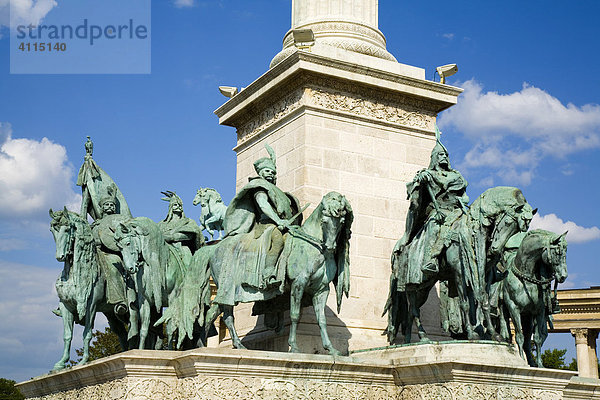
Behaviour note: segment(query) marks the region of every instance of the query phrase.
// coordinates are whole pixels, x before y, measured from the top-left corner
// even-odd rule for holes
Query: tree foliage
[[[567,351],[566,349],[548,349],[543,352],[541,357],[542,359],[542,363],[545,368],[560,369],[566,369],[565,360],[565,355]]]
[[[98,330],[93,331],[89,351],[89,361],[91,361],[122,352],[118,337],[109,327],[105,327],[104,333]],[[80,361],[83,355],[83,348],[75,349],[78,357],[77,362]]]
[[[577,361],[574,357],[569,364],[565,364],[565,355],[567,351],[566,349],[553,349],[551,350],[545,350],[542,355],[542,362],[544,367],[546,368],[561,369],[566,370],[577,371],[578,370]],[[600,362],[598,366],[599,374],[600,372]]]
[[[20,392],[15,386],[16,381],[0,378],[0,400],[23,400],[24,396]]]

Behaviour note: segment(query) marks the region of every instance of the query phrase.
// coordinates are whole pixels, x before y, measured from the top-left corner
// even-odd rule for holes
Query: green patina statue
[[[506,274],[506,262],[503,258],[508,250],[506,246],[514,235],[524,235],[535,212],[527,202],[519,189],[511,187],[496,187],[487,190],[469,206],[466,194],[467,182],[459,172],[450,167],[447,150],[440,141],[440,133],[436,126],[436,144],[432,152],[429,168],[419,171],[412,182],[406,184],[410,204],[404,236],[397,242],[392,255],[392,270],[389,296],[383,312],[388,314],[388,327],[386,331],[390,343],[394,342],[399,331],[403,332],[405,344],[410,342],[413,320],[416,324],[421,340],[429,340],[420,320],[420,310],[436,282],[440,282],[442,327],[457,338],[465,336],[469,339],[490,338],[507,341],[508,336],[497,316],[508,307],[498,282],[502,282]],[[557,272],[556,278],[560,283],[562,278]],[[517,307],[521,312],[526,309]]]
[[[59,297],[59,308],[55,313],[63,318],[64,330],[64,345],[62,358],[54,365],[54,370],[64,369],[69,360],[74,322],[84,326],[83,337],[83,355],[79,364],[87,363],[89,356],[89,348],[96,312],[104,313],[112,330],[118,335],[122,348],[127,349],[127,332],[114,303],[109,302],[107,290],[108,281],[113,278],[106,275],[106,270],[99,265],[95,242],[88,221],[77,214],[66,209],[55,212],[50,209],[51,229],[56,245],[56,259],[64,264],[63,270],[56,282],[56,290]]]
[[[566,232],[560,235],[544,230],[534,230],[513,235],[507,244],[503,262],[506,269],[506,277],[495,284],[499,293],[500,302],[503,306],[499,308],[499,317],[500,333],[503,338],[510,342],[511,336],[509,321],[509,316],[515,327],[515,337],[521,356],[525,356],[531,366],[542,367],[542,346],[548,335],[548,324],[552,325],[552,314],[559,312],[558,304],[556,300],[556,291],[557,283],[563,283],[567,277],[566,253],[567,249]],[[534,357],[531,344],[533,338],[536,350],[536,356]],[[555,284],[553,294],[550,285],[554,280]]]
[[[210,233],[212,240],[217,240],[222,238],[222,232],[224,229],[224,221],[227,209],[227,205],[225,205],[219,193],[215,189],[209,188],[199,188],[193,201],[193,205],[201,204],[201,212],[200,221],[201,227]]]
[[[284,303],[291,307],[292,328],[289,341],[292,351],[298,351],[295,333],[300,314],[300,304],[304,295],[311,296],[321,331],[323,346],[332,354],[340,354],[332,345],[327,334],[324,310],[329,290],[329,282],[335,281],[339,306],[343,295],[349,295],[349,248],[350,228],[353,218],[349,203],[341,194],[333,192],[327,194],[304,224],[300,226],[302,219],[302,211],[296,198],[276,187],[276,164],[274,151],[267,145],[269,156],[257,160],[254,164],[257,175],[243,187],[228,206],[224,222],[226,234],[220,242],[202,247],[195,255],[191,267],[194,273],[207,278],[210,274],[218,288],[215,298],[209,303],[206,294],[208,285],[193,286],[185,283],[177,290],[182,301],[175,307],[169,307],[162,319],[177,325],[181,339],[182,332],[192,339],[192,328],[195,323],[202,322],[207,330],[221,313],[225,323],[230,332],[234,347],[244,348],[235,330],[233,316],[233,307],[239,303],[250,302],[273,302],[278,305]],[[280,316],[282,310],[262,307],[268,313]],[[284,296],[291,296],[291,302],[280,301]],[[210,304],[210,308],[204,318],[204,307]]]
[[[178,300],[179,294],[174,288],[180,287],[184,281],[199,287],[207,286],[207,279],[191,273],[194,253],[204,245],[204,238],[199,227],[192,219],[185,217],[182,200],[174,192],[166,191],[163,200],[170,201],[167,217],[157,224],[148,218],[140,217],[121,223],[114,237],[123,257],[125,268],[135,283],[141,319],[139,348],[143,349],[154,325],[159,325],[164,321],[159,319],[164,307],[173,307]],[[173,344],[177,327],[173,320],[169,320],[167,327],[170,349]]]
[[[165,241],[172,246],[172,251],[177,254],[178,259],[182,265],[187,267],[191,262],[192,255],[204,244],[204,237],[199,226],[191,219],[186,217],[183,208],[183,203],[180,197],[172,191],[162,192],[165,196],[162,200],[169,202],[169,207],[167,215],[163,221],[159,222],[159,226],[162,232]]]
[[[254,302],[253,314],[264,314],[267,327],[281,330],[283,311],[290,310],[291,325],[288,343],[292,352],[299,352],[296,333],[302,307],[312,300],[324,347],[331,354],[340,354],[330,341],[324,312],[330,283],[334,283],[339,311],[343,296],[349,293],[349,244],[353,212],[346,198],[337,192],[328,192],[303,224],[300,204],[294,196],[278,188],[275,152],[266,144],[268,155],[253,163],[257,174],[239,191],[227,207],[214,189],[198,189],[193,205],[202,204],[201,227],[185,215],[181,198],[171,191],[162,192],[169,204],[166,218],[158,223],[143,217],[133,219],[125,199],[112,179],[93,161],[93,144],[89,136],[85,145],[86,155],[76,183],[82,187],[81,215],[65,210],[51,213],[51,229],[57,245],[56,257],[65,267],[55,286],[61,303],[55,313],[64,319],[64,355],[54,369],[64,368],[68,359],[74,321],[84,325],[84,355],[81,363],[86,363],[96,311],[103,311],[124,348],[161,348],[162,323],[166,324],[170,349],[204,346],[209,329],[221,313],[236,348],[245,348],[234,327],[233,308],[239,303]],[[552,314],[558,311],[555,288],[567,278],[565,236],[539,230],[527,232],[535,212],[517,187],[496,187],[487,190],[470,205],[466,194],[467,180],[452,167],[436,126],[436,140],[429,167],[420,171],[406,187],[410,203],[405,232],[393,250],[389,297],[384,312],[388,314],[387,340],[393,344],[400,331],[408,344],[414,321],[421,340],[429,340],[420,320],[420,311],[435,283],[440,282],[442,327],[456,338],[510,340],[509,317],[514,322],[518,347],[531,365],[540,365],[540,351],[534,358],[531,342],[539,351],[547,335],[547,323],[552,323]],[[211,300],[210,277],[219,288]],[[206,244],[201,228],[207,229],[213,240]],[[87,223],[88,214],[95,221]],[[555,282],[553,295],[550,283]]]

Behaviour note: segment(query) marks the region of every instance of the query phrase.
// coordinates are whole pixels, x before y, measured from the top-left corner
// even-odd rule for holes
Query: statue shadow
[[[291,322],[288,311],[284,311],[282,319],[280,320],[281,330],[277,331],[268,327],[274,325],[274,321],[264,314],[259,315],[255,325],[241,341],[248,349],[257,350],[285,352],[289,351],[288,339]],[[301,353],[316,354],[330,354],[323,347],[319,328],[313,307],[312,305],[303,307],[301,317],[297,329],[297,342]],[[352,335],[346,325],[329,306],[325,306],[328,333],[333,346],[344,355],[349,355],[349,341]],[[302,303],[305,304],[305,298]]]

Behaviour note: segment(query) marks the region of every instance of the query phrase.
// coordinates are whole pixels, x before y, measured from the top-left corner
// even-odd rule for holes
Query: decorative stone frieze
[[[425,100],[389,93],[385,93],[370,88],[347,84],[338,80],[322,78],[313,78],[310,85],[289,90],[287,94],[279,97],[274,96],[275,100],[269,104],[264,104],[260,113],[252,116],[238,128],[238,146],[251,140],[303,106],[326,110],[354,117],[359,117],[376,122],[390,124],[427,131],[433,130],[436,114],[435,105]],[[306,82],[306,79],[300,79],[300,83]]]
[[[543,400],[600,399],[600,385],[590,380],[579,380],[571,371],[540,369],[520,365],[506,366],[493,365],[493,360],[483,357],[479,364],[466,363],[459,360],[422,363],[409,356],[415,349],[401,347],[385,351],[386,357],[363,360],[353,357],[338,357],[227,349],[200,349],[183,352],[151,351],[130,351],[56,373],[38,377],[18,385],[27,399],[44,400],[190,400],[204,400],[225,399],[231,400],[320,399],[357,400],[424,400],[433,399],[456,400]],[[486,355],[506,351],[506,358],[511,356],[509,346],[490,345]]]

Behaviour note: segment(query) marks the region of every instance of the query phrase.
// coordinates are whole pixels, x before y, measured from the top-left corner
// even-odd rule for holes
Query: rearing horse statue
[[[212,240],[222,239],[223,223],[227,209],[227,205],[223,201],[220,194],[215,189],[209,188],[199,188],[193,202],[194,207],[200,203],[201,209],[200,224],[202,228],[208,231],[211,235]]]

